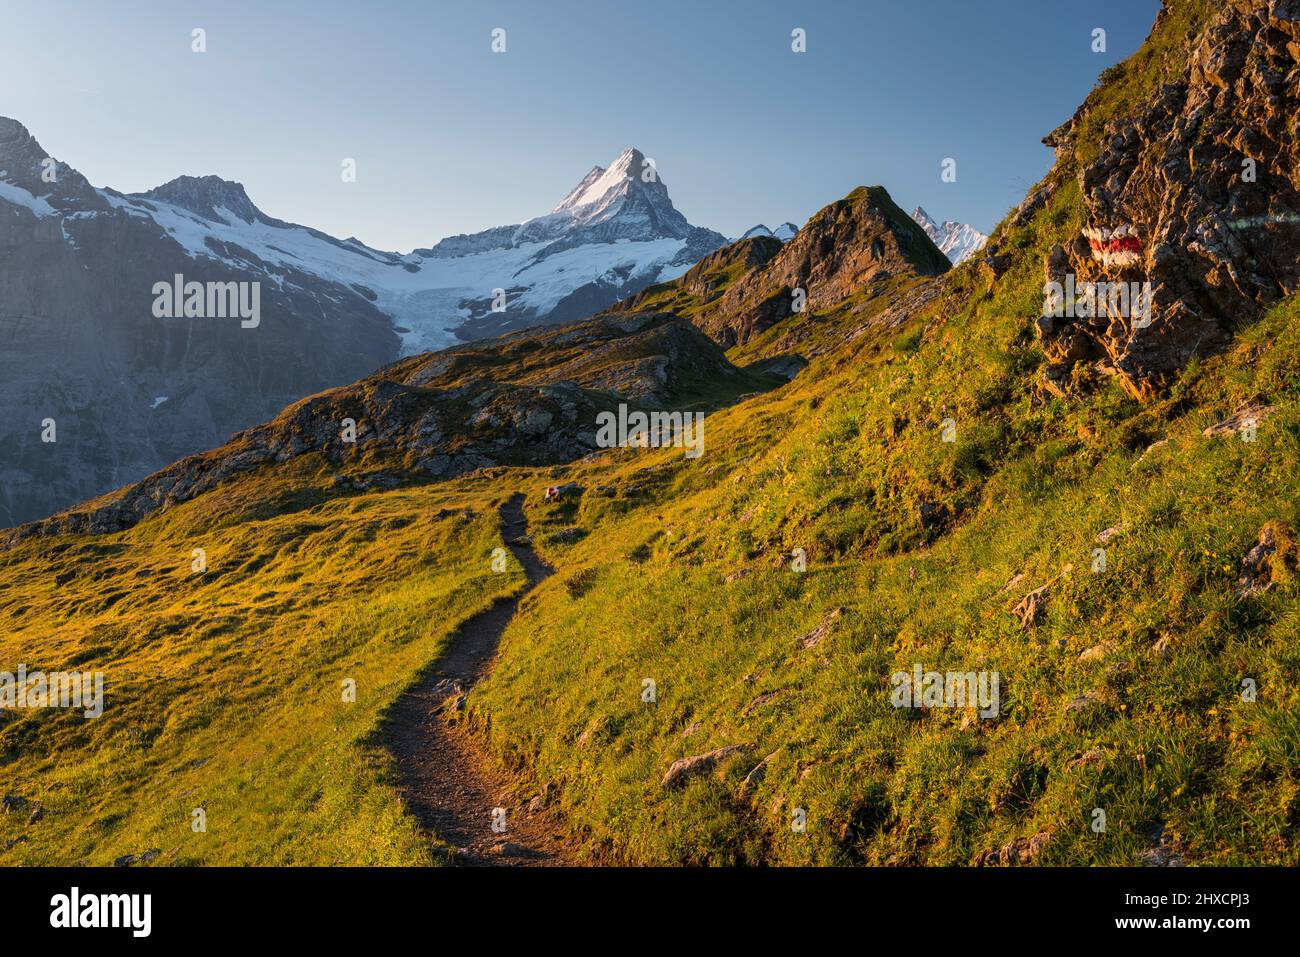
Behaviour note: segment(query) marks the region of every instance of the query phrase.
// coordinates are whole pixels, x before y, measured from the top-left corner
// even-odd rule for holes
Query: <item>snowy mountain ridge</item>
[[[401,254],[375,249],[353,238],[342,241],[321,231],[268,216],[251,201],[242,185],[214,176],[182,176],[143,193],[129,194],[92,187],[70,167],[55,184],[0,175],[0,201],[24,206],[38,216],[56,218],[65,240],[75,244],[76,223],[121,213],[154,223],[191,258],[259,274],[269,282],[305,287],[305,275],[362,296],[390,318],[406,355],[540,323],[581,318],[651,284],[678,277],[702,257],[727,243],[719,233],[692,226],[674,206],[658,173],[638,149],[623,151],[608,168],[595,166],[551,212],[520,223],[444,239],[432,247]]]
[[[755,236],[769,236],[785,242],[792,238],[800,229],[792,223],[786,221],[774,230],[770,229],[763,224],[757,224],[738,237],[736,241],[751,238]]]
[[[913,211],[911,216],[926,232],[934,242],[953,264],[957,265],[974,255],[988,241],[988,236],[968,225],[951,221],[937,222],[923,208],[918,206]]]

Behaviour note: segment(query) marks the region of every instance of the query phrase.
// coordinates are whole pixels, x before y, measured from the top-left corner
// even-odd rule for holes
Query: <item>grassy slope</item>
[[[842,861],[963,863],[1018,836],[1053,831],[1043,862],[1134,863],[1153,826],[1164,821],[1194,861],[1295,861],[1300,736],[1294,583],[1288,578],[1264,596],[1240,603],[1233,594],[1238,562],[1266,521],[1293,526],[1299,481],[1295,304],[1245,334],[1233,353],[1187,372],[1165,409],[1137,410],[1116,388],[1073,410],[1055,402],[1011,426],[1002,410],[980,411],[983,375],[949,382],[925,347],[906,361],[880,362],[854,391],[835,378],[710,420],[709,452],[694,464],[660,453],[625,464],[615,484],[643,483],[650,501],[638,507],[592,496],[571,515],[534,512],[540,526],[575,523],[594,533],[575,547],[543,543],[565,575],[541,589],[505,640],[502,664],[478,696],[501,754],[560,786],[567,811],[605,847],[639,861]],[[888,674],[918,661],[931,668],[1001,672],[1003,718],[959,730],[960,714],[900,712],[888,705]],[[753,744],[752,756],[735,760],[721,781],[705,778],[674,794],[657,784],[670,760],[733,743]],[[938,384],[959,424],[955,446],[917,424],[888,439],[884,408],[916,409]],[[1279,405],[1253,444],[1199,435],[1204,426],[1256,393]],[[1024,634],[1008,609],[1067,563],[1078,569],[1055,593],[1046,623]],[[919,487],[945,503],[966,503],[955,530],[928,543],[909,503]],[[805,651],[795,642],[836,606],[847,610],[821,647]],[[1096,533],[1119,522],[1127,531],[1109,544],[1105,574],[1088,572]],[[1174,440],[1143,462],[1121,439],[1150,430]],[[741,796],[738,784],[758,758],[776,753],[757,792]],[[1091,689],[1104,703],[1085,717],[1066,714],[1064,705]],[[796,836],[784,825],[793,806],[809,810],[810,832]],[[799,575],[778,563],[797,546],[809,551],[808,571]],[[1110,830],[1101,838],[1087,829],[1093,807],[1107,810]],[[1253,705],[1239,701],[1240,679],[1250,676],[1262,690]],[[1093,663],[1078,654],[1107,640],[1114,653]],[[646,676],[659,685],[656,706],[639,700]],[[959,324],[934,341],[960,352]],[[746,715],[743,708],[768,690],[781,695]],[[840,828],[859,821],[860,840],[840,841]],[[727,585],[724,576],[748,565],[753,575]],[[1020,571],[1028,577],[1013,593],[1002,589]],[[1172,642],[1167,660],[1152,650],[1165,637]],[[1102,752],[1096,764],[1075,764],[1093,748]],[[610,482],[608,471],[592,469],[591,482]],[[666,465],[647,477],[634,471],[649,464]]]
[[[1297,303],[1285,303],[1240,337],[1229,354],[1187,369],[1163,401],[1141,408],[1109,382],[1092,383],[1079,402],[1043,401],[1033,383],[1041,356],[1029,330],[1041,303],[1042,253],[1080,227],[1074,172],[1067,160],[1054,199],[1024,228],[1000,236],[1013,265],[991,294],[974,265],[953,276],[946,300],[886,343],[877,336],[815,364],[786,389],[709,418],[708,453],[693,463],[667,452],[589,469],[588,483],[643,484],[641,504],[588,496],[573,514],[535,514],[539,523],[578,524],[594,533],[576,546],[548,546],[563,575],[536,594],[527,616],[506,636],[502,666],[476,696],[501,755],[560,788],[567,811],[599,847],[634,861],[965,863],[1020,836],[1051,832],[1039,863],[1136,863],[1158,826],[1195,863],[1297,862],[1294,838],[1300,815],[1300,670],[1292,556],[1275,560],[1276,588],[1244,602],[1233,594],[1239,560],[1270,521],[1290,539],[1300,482]],[[1002,676],[1002,719],[961,728],[961,713],[896,711],[888,702],[888,675],[916,662],[941,670],[997,670]],[[1097,112],[1115,116],[1179,62],[1177,41],[1209,5],[1179,5],[1154,40],[1089,101]],[[671,760],[736,742],[752,750],[677,792],[658,784]],[[1279,406],[1254,443],[1201,437],[1201,429],[1259,396]],[[1008,609],[1068,564],[1077,570],[1054,591],[1046,623],[1024,633]],[[1127,531],[1109,544],[1105,573],[1089,572],[1096,534],[1118,523]],[[795,643],[837,606],[846,612],[814,651]],[[953,518],[947,533],[921,527],[917,504],[941,503]],[[758,787],[743,790],[740,780],[763,757],[774,754]],[[1088,160],[1098,122],[1085,116],[1078,158]],[[782,561],[796,546],[808,550],[808,572],[794,573]],[[1079,715],[1064,708],[1088,690],[1101,704]],[[793,807],[808,809],[807,834],[788,827]],[[1259,683],[1257,702],[1239,699],[1243,677]],[[938,424],[951,416],[958,441],[940,442]],[[645,677],[657,681],[658,704],[640,700]],[[1095,807],[1107,811],[1106,834],[1089,829]],[[1148,444],[1166,436],[1172,443],[1137,463]],[[1078,656],[1106,641],[1114,647],[1098,660]],[[756,572],[727,585],[723,578],[743,566]]]
[[[3,790],[43,807],[45,818],[28,826],[25,813],[0,816],[0,844],[3,863],[109,863],[120,855],[159,848],[165,864],[379,864],[429,862],[431,852],[394,792],[387,757],[373,737],[382,711],[440,649],[455,622],[523,583],[517,564],[499,576],[490,572],[490,551],[500,543],[488,480],[327,501],[301,491],[326,477],[304,461],[295,472],[259,473],[152,519],[127,533],[92,539],[45,540],[5,555],[0,584],[0,660],[30,668],[96,670],[106,674],[106,708],[98,720],[55,709],[3,713],[0,734]],[[194,547],[205,548],[210,569],[200,576],[190,573]],[[207,833],[191,831],[191,811],[206,809]],[[342,679],[356,680],[356,703],[343,703]],[[473,518],[459,512],[470,501]]]

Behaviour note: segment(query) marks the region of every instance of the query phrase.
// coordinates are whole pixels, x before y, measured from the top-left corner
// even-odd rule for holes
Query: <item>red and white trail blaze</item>
[[[1142,245],[1135,229],[1130,225],[1124,224],[1112,229],[1108,228],[1087,227],[1082,232],[1089,242],[1093,258],[1107,266],[1124,267],[1133,265],[1139,262],[1142,256]]]

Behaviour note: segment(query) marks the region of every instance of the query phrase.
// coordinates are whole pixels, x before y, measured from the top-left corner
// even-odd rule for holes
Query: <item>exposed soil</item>
[[[407,804],[424,827],[455,848],[454,862],[474,866],[554,866],[574,863],[574,855],[553,812],[544,807],[528,810],[535,791],[522,790],[517,782],[495,768],[479,744],[457,719],[462,697],[492,669],[501,636],[515,614],[523,595],[555,571],[538,557],[528,541],[522,494],[517,494],[501,508],[503,539],[527,573],[528,585],[518,596],[501,600],[464,623],[440,660],[392,707],[386,723],[385,744],[396,759]],[[501,833],[499,811],[494,823],[494,809],[505,810],[505,830]]]

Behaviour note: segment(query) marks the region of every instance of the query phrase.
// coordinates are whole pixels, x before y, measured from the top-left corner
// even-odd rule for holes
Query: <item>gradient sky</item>
[[[1051,165],[1040,138],[1072,114],[1102,70],[1132,53],[1148,33],[1160,0],[662,0],[446,0],[224,0],[204,3],[181,0],[0,0],[0,113],[22,121],[49,152],[83,172],[95,185],[142,191],[182,174],[215,174],[244,183],[252,200],[268,214],[397,251],[547,212],[594,165],[605,165],[630,144],[654,158],[675,204],[691,222],[734,236],[755,223],[803,222],[816,210],[862,184],[884,184],[899,204],[989,230]],[[344,156],[358,160],[358,182],[344,185],[338,175]],[[208,53],[191,53],[191,29],[207,29]],[[957,159],[957,183],[940,182],[942,158]],[[490,31],[507,29],[507,53],[490,52]],[[791,53],[790,32],[806,29],[808,52]],[[1095,27],[1107,30],[1107,53],[1090,51]]]

